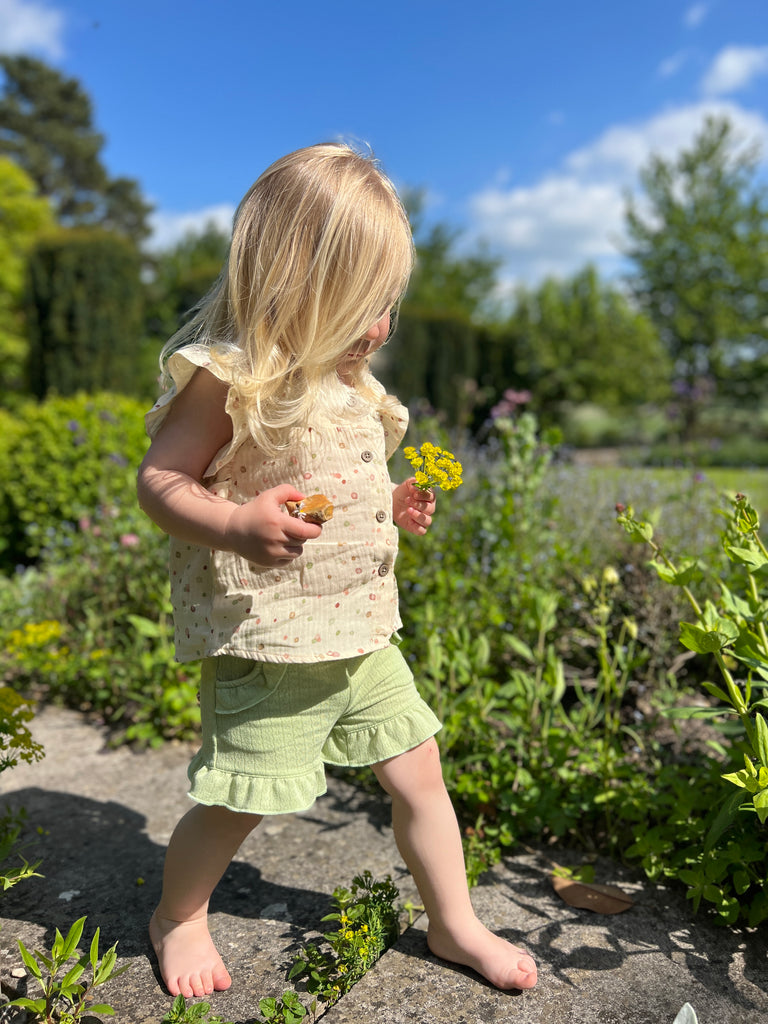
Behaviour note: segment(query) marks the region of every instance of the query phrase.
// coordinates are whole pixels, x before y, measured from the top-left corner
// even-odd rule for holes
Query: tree
[[[5,75],[4,92],[0,98],[0,153],[10,157],[36,182],[40,194],[50,199],[57,218],[64,226],[98,226],[124,234],[140,243],[149,233],[147,218],[151,208],[142,199],[136,182],[127,178],[110,178],[99,157],[105,140],[93,127],[91,101],[76,79],[68,78],[39,60],[26,56],[1,56],[0,65]]]
[[[451,317],[466,321],[485,322],[492,314],[492,302],[497,283],[498,260],[481,250],[465,254],[459,251],[459,233],[442,224],[437,224],[428,229],[423,225],[423,196],[418,192],[406,193],[405,200],[414,233],[417,257],[404,305],[410,315]]]
[[[690,148],[671,161],[654,155],[640,174],[645,201],[627,200],[626,220],[630,241],[627,253],[637,266],[631,282],[637,299],[654,322],[675,369],[684,438],[695,435],[704,401],[718,388],[727,392],[729,378],[744,380],[745,365],[764,363],[768,339],[768,226],[765,191],[754,182],[758,156],[756,150],[741,147],[728,119],[709,118]]]
[[[131,241],[121,236],[92,229],[79,229],[59,232],[38,241],[30,257],[27,296],[27,320],[30,338],[29,374],[31,391],[39,399],[54,391],[64,396],[82,391],[111,390],[129,394],[140,386],[136,358],[137,340],[141,334],[142,294],[139,253]]]
[[[535,290],[519,288],[515,309],[502,335],[502,353],[511,355],[513,367],[502,359],[494,368],[494,377],[500,381],[511,381],[532,390],[535,405],[545,419],[557,419],[559,406],[590,402],[611,410],[657,402],[665,396],[668,390],[669,366],[655,330],[647,318],[631,307],[626,297],[614,286],[601,282],[594,267],[588,267],[567,280],[547,279]]]
[[[472,418],[479,398],[476,380],[483,368],[488,349],[489,324],[493,316],[493,297],[497,282],[498,261],[481,251],[461,252],[458,234],[441,223],[425,229],[422,220],[422,196],[414,191],[406,196],[406,204],[413,227],[416,246],[416,265],[400,312],[395,339],[377,366],[384,382],[404,402],[423,400],[446,415],[450,423],[467,425]]]
[[[157,254],[152,261],[150,279],[147,283],[147,335],[164,341],[180,327],[185,318],[212,286],[221,270],[229,248],[229,235],[217,228],[214,223],[210,223],[200,232],[189,232],[175,245]]]
[[[5,396],[22,389],[27,347],[21,304],[24,287],[27,257],[37,237],[54,223],[49,202],[36,194],[35,184],[25,172],[10,160],[0,157],[0,388]]]

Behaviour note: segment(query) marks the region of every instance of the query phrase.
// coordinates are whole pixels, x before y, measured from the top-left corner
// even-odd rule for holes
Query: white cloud
[[[693,4],[685,11],[684,18],[684,24],[689,28],[696,28],[705,18],[709,11],[710,4],[702,2]]]
[[[201,233],[211,225],[227,234],[231,232],[233,219],[236,208],[233,204],[223,203],[204,208],[198,211],[174,212],[155,210],[150,217],[152,233],[147,244],[151,250],[160,250],[168,248],[180,241],[187,235]]]
[[[687,51],[679,51],[663,61],[659,66],[658,73],[659,77],[666,78],[672,77],[678,73],[687,60],[689,55]]]
[[[469,199],[473,236],[484,239],[503,258],[505,275],[510,279],[534,284],[547,275],[569,275],[581,269],[587,261],[594,262],[605,275],[617,274],[623,264],[620,248],[623,235],[626,190],[636,187],[639,171],[653,152],[668,159],[690,145],[708,115],[728,116],[739,139],[768,146],[768,122],[758,115],[730,103],[703,103],[670,109],[642,123],[612,126],[588,145],[567,155],[560,168],[528,186],[515,186],[496,182]]]
[[[716,96],[735,92],[749,85],[754,77],[768,73],[768,46],[754,47],[729,46],[722,50],[716,57],[702,81],[702,89],[705,95]]]
[[[0,0],[0,53],[13,54],[31,51],[42,51],[54,60],[63,56],[63,36],[65,17],[62,11],[31,0]]]

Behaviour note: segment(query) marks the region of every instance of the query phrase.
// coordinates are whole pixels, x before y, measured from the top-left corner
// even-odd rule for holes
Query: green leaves
[[[221,1017],[215,1014],[209,1015],[211,1007],[207,1000],[187,1005],[185,997],[180,994],[175,999],[170,1010],[162,1018],[161,1024],[225,1024]],[[104,1012],[102,1009],[97,1012]],[[95,1007],[91,1009],[96,1011]]]
[[[678,568],[654,561],[648,563],[649,567],[664,581],[675,586],[685,586],[701,576],[701,572],[698,561],[694,559],[685,559]],[[651,540],[650,536],[642,539]]]
[[[680,622],[680,641],[685,647],[698,653],[710,654],[721,650],[736,639],[738,635],[738,627],[727,620],[721,620],[718,629],[704,629],[692,623]]]
[[[746,566],[751,573],[762,569],[768,564],[768,558],[761,551],[750,548],[738,547],[726,543],[725,549],[731,559]]]
[[[704,843],[703,854],[693,855],[685,866],[667,866],[675,845],[675,825],[669,824],[670,846],[661,846],[652,829],[638,840],[633,852],[642,856],[647,870],[677,876],[689,886],[688,895],[697,910],[702,900],[713,905],[720,918],[731,924],[742,914],[752,925],[768,918],[768,898],[762,888],[765,871],[765,836],[745,824],[752,814],[762,827],[768,820],[768,724],[762,710],[768,707],[768,699],[753,700],[753,690],[764,690],[768,679],[768,637],[766,633],[768,602],[758,589],[758,581],[767,575],[768,553],[758,535],[759,517],[742,493],[733,498],[726,528],[721,535],[722,546],[744,588],[740,594],[730,577],[724,583],[719,572],[709,572],[719,592],[719,600],[708,599],[701,605],[689,587],[707,575],[707,568],[690,559],[676,566],[649,537],[645,538],[654,552],[653,569],[668,584],[682,586],[697,618],[680,623],[680,644],[701,655],[712,655],[721,675],[721,683],[703,683],[706,693],[720,703],[716,706],[673,708],[664,712],[671,717],[736,718],[742,724],[743,768],[721,774],[722,779],[737,788],[725,798],[710,823]],[[618,521],[634,539],[642,539],[646,532],[634,518],[631,508],[617,507]],[[738,835],[755,838],[754,844],[725,841],[727,836]],[[720,746],[722,756],[728,756],[728,749]]]
[[[70,928],[65,937],[57,927],[50,955],[37,951],[32,955],[19,940],[20,955],[25,966],[42,990],[42,998],[35,1000],[20,998],[11,1002],[10,1006],[19,1006],[45,1016],[45,1020],[60,1019],[76,1024],[85,1012],[111,1015],[115,1011],[107,1004],[85,1004],[94,989],[127,970],[127,965],[116,971],[116,943],[99,959],[99,929],[94,933],[88,955],[82,956],[73,964],[68,963],[74,958],[84,930],[87,917],[80,917]],[[89,966],[92,978],[83,980]]]

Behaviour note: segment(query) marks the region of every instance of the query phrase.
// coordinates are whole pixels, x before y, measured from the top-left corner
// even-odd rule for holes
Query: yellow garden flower
[[[422,490],[429,490],[436,487],[445,491],[455,489],[461,485],[463,468],[461,464],[452,453],[428,442],[424,442],[418,451],[413,447],[405,447],[404,453],[415,472],[415,486]]]

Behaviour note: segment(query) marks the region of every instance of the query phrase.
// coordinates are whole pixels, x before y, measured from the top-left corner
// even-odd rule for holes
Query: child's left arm
[[[393,488],[393,520],[397,526],[409,532],[419,535],[424,535],[431,524],[436,505],[434,491],[422,491],[416,487],[414,477],[409,479]]]

